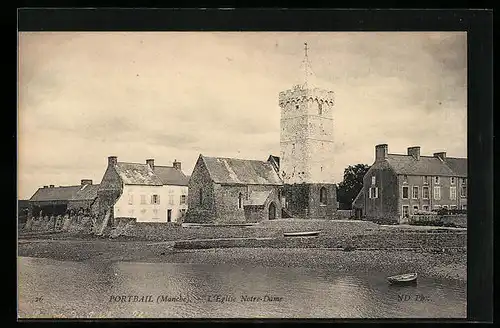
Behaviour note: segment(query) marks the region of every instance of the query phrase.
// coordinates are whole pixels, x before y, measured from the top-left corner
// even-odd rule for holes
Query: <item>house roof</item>
[[[397,174],[414,175],[431,175],[452,176],[456,175],[453,170],[440,159],[436,157],[424,156],[420,156],[420,160],[416,160],[413,156],[408,155],[392,154],[388,154],[387,161],[389,164]]]
[[[467,177],[467,159],[465,158],[457,158],[447,157],[445,161],[445,162],[457,176],[466,177]]]
[[[145,185],[162,186],[164,182],[156,175],[148,164],[118,162],[115,166],[117,172],[125,185]]]
[[[87,200],[91,200],[97,198],[97,191],[100,185],[87,185],[65,186],[53,187],[39,188],[35,193],[29,200],[35,202],[42,201],[64,201]]]
[[[272,164],[266,161],[251,160],[230,158],[212,157],[208,157],[202,156],[203,159],[211,178],[215,183],[226,184],[237,184],[270,185],[282,185],[282,182]]]
[[[97,192],[99,188],[99,184],[91,184],[93,185],[88,184],[88,185],[79,186],[81,187],[73,196],[70,200],[74,201],[79,200],[92,200],[96,198],[97,196]]]
[[[186,186],[188,185],[189,177],[185,175],[182,171],[173,167],[167,166],[154,166],[154,173],[160,178],[164,185],[173,185]]]
[[[250,193],[249,198],[249,199],[245,201],[244,205],[247,206],[263,206],[271,193],[271,191],[254,191]]]

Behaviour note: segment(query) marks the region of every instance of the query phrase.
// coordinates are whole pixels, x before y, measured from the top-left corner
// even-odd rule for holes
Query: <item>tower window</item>
[[[203,191],[200,187],[199,194],[199,204],[202,205],[203,203]]]
[[[322,115],[322,111],[323,113],[322,108],[322,104],[320,103],[318,103],[318,111],[319,115]]]
[[[243,196],[241,192],[240,191],[238,198],[238,207],[240,210],[243,206],[242,205]]]
[[[299,109],[299,105],[296,105],[296,109]]]
[[[322,187],[320,190],[320,204],[325,205],[327,204],[327,191],[325,187]]]

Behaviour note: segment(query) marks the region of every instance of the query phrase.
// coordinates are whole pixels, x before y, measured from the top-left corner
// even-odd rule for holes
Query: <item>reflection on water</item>
[[[357,276],[342,276],[332,270],[314,270],[309,268],[212,266],[200,264],[148,263],[119,262],[110,264],[96,263],[66,262],[44,259],[20,257],[19,261],[18,306],[19,317],[113,317],[154,317],[158,318],[189,317],[216,317],[331,318],[376,318],[419,317],[434,318],[445,317],[464,318],[466,314],[466,285],[440,282],[420,276],[418,286],[408,287],[396,287],[388,285],[383,274],[364,273]]]

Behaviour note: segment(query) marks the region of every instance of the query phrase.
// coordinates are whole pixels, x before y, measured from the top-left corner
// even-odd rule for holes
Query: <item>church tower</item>
[[[333,117],[334,105],[334,92],[315,87],[308,79],[312,72],[308,57],[308,50],[307,43],[305,43],[304,74],[304,83],[279,93],[279,105],[281,110],[280,157],[280,174],[285,185],[284,194],[288,210],[295,216],[321,218],[331,217],[336,209],[336,191],[334,177],[334,139],[333,135],[334,123]]]

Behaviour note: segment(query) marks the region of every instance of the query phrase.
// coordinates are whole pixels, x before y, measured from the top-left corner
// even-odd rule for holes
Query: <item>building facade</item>
[[[388,154],[388,144],[382,144],[375,147],[375,161],[363,178],[363,187],[353,202],[353,209],[356,216],[376,220],[381,220],[396,223],[406,223],[408,217],[420,211],[434,211],[441,208],[454,209],[467,209],[467,158],[447,158],[445,152],[434,153],[433,156],[420,156],[420,146],[407,148],[407,154]]]
[[[117,218],[134,218],[138,222],[176,222],[183,216],[187,209],[187,186],[188,178],[182,171],[180,162],[174,161],[174,166],[156,166],[153,159],[147,159],[145,164],[118,162],[116,156],[109,156],[108,161],[108,166],[99,188],[99,197],[102,216],[107,216],[106,220]]]
[[[47,185],[39,188],[29,200],[29,214],[37,217],[42,216],[51,216],[64,215],[70,212],[76,213],[81,211],[96,214],[98,211],[98,206],[97,193],[100,185],[94,185],[90,179],[82,179],[80,185],[62,186]]]
[[[279,93],[279,104],[281,111],[280,155],[278,163],[280,175],[284,184],[283,188],[284,206],[291,216],[305,218],[332,218],[337,209],[336,192],[336,187],[334,179],[334,156],[333,119],[334,95],[332,91],[328,91],[317,88],[307,88],[307,85],[297,85],[292,89]]]
[[[271,162],[230,158],[210,157],[200,155],[197,161],[189,181],[188,212],[185,222],[196,223],[228,224],[241,223],[252,223],[270,219],[280,219],[282,208],[280,198],[282,183],[277,171]]]

